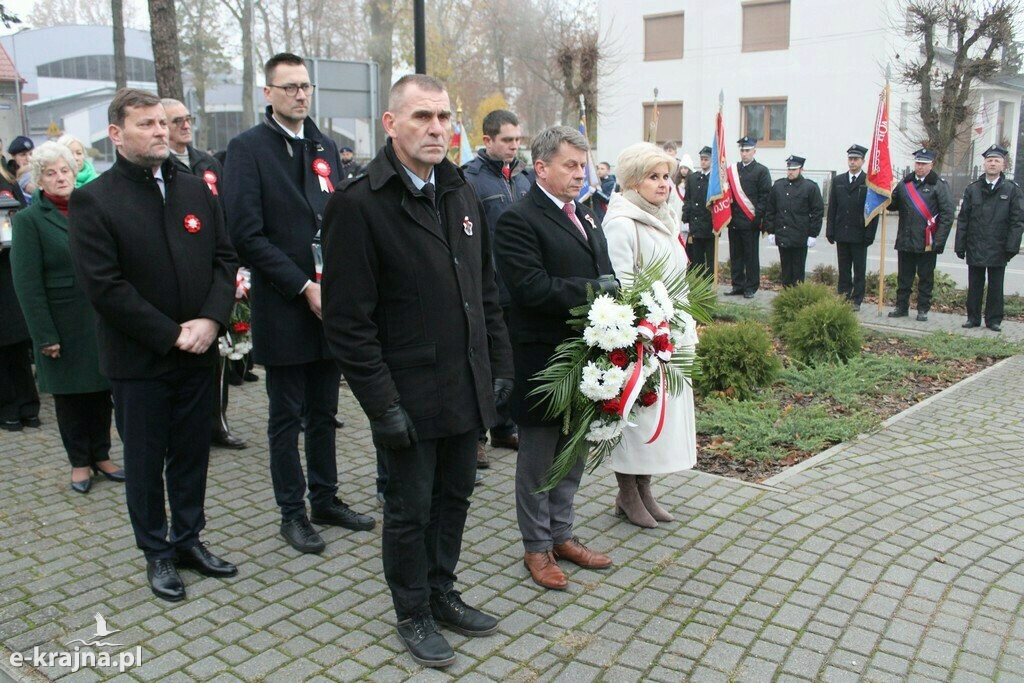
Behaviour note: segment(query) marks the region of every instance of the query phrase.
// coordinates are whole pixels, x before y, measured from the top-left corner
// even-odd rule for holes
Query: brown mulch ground
[[[928,352],[895,337],[873,337],[866,340],[861,352],[867,354],[890,354],[940,367],[942,371],[935,376],[910,374],[900,379],[896,389],[889,395],[875,397],[869,407],[882,421],[911,407],[928,397],[992,365],[1000,359],[989,357],[950,360],[931,358]],[[698,455],[697,470],[750,482],[761,482],[800,462],[818,454],[793,447],[784,458],[775,461],[737,460],[719,447],[723,440],[721,436],[697,433]],[[786,397],[786,402],[796,407],[809,404],[815,397],[796,393]],[[846,407],[825,396],[824,401],[830,410],[837,414],[847,411]]]

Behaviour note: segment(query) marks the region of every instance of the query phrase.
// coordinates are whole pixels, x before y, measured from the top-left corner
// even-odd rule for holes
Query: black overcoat
[[[926,253],[925,227],[927,223],[907,194],[906,183],[915,183],[915,175],[911,173],[898,182],[892,193],[892,201],[888,209],[898,211],[899,216],[897,234],[895,245],[896,250],[918,253]],[[937,255],[943,252],[952,227],[954,206],[948,185],[934,171],[930,171],[918,188],[918,192],[936,220],[936,228],[934,236],[933,250]]]
[[[866,173],[861,172],[851,186],[849,173],[836,173],[830,187],[826,223],[826,236],[830,243],[835,242],[870,245],[874,241],[879,218],[877,214],[866,226],[864,210],[867,192]]]
[[[770,193],[765,214],[764,231],[775,235],[776,245],[781,248],[802,248],[807,246],[808,237],[817,237],[820,233],[824,210],[821,193],[817,184],[801,175],[793,180],[782,178],[775,182]]]
[[[30,338],[29,331],[22,313],[13,283],[9,248],[0,248],[0,346],[6,346],[25,341]],[[18,200],[23,208],[25,204],[23,192],[16,182],[9,182],[0,175],[0,194],[5,194]]]
[[[701,239],[714,238],[712,215],[706,205],[709,178],[709,174],[699,171],[695,171],[686,178],[686,191],[682,214],[684,223],[688,224],[690,237]]]
[[[228,145],[223,186],[229,232],[240,259],[252,269],[251,311],[254,362],[266,365],[296,365],[330,358],[321,322],[311,310],[302,292],[307,281],[316,282],[312,245],[319,232],[331,192],[323,190],[313,165],[319,162],[328,164],[330,185],[337,189],[342,179],[339,172],[340,159],[335,143],[320,132],[311,119],[306,118],[302,139],[288,137],[272,118],[269,106],[264,121],[233,139]]]
[[[323,314],[327,339],[349,385],[366,414],[375,418],[398,400],[414,422],[420,439],[443,438],[493,425],[497,420],[493,397],[493,378],[513,378],[511,350],[500,308],[483,208],[458,167],[446,160],[434,167],[437,210],[415,186],[395,156],[390,139],[359,177],[346,181],[328,204],[324,225]]]
[[[212,366],[219,356],[216,342],[202,356],[175,349],[181,323],[196,318],[210,318],[226,328],[234,301],[237,258],[228,238],[220,205],[202,180],[180,172],[169,158],[161,167],[167,193],[164,200],[150,169],[130,163],[118,153],[114,166],[94,181],[75,190],[71,196],[68,232],[72,260],[78,281],[97,314],[97,332],[101,372],[110,379],[149,379],[179,368]]]
[[[568,327],[569,309],[587,303],[587,284],[599,292],[598,277],[614,273],[608,254],[607,242],[598,222],[587,208],[576,203],[576,215],[589,235],[586,241],[569,219],[535,183],[528,194],[500,216],[496,238],[497,262],[512,296],[509,327],[516,373],[510,413],[517,424],[531,426],[556,424],[543,420],[544,408],[536,405],[536,397],[527,399],[526,394],[537,386],[530,379],[546,365],[559,343],[580,333]]]
[[[992,190],[983,175],[966,188],[959,211],[955,241],[955,253],[966,253],[966,263],[971,266],[1000,267],[1006,266],[1008,254],[1015,254],[1019,251],[1024,230],[1024,193],[1014,181],[1006,179],[1001,173],[999,181]]]

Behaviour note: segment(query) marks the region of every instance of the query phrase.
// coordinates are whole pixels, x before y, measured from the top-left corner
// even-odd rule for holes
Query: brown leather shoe
[[[484,446],[482,443],[478,443],[477,448],[477,470],[490,468],[490,463]]]
[[[581,543],[578,538],[574,537],[565,542],[554,546],[553,551],[555,559],[565,559],[576,564],[581,567],[591,569],[604,569],[612,566],[612,559],[608,556],[591,550]]]
[[[524,564],[529,571],[534,582],[542,587],[555,590],[565,590],[568,584],[568,580],[556,563],[551,551],[545,552],[524,552]]]
[[[492,435],[490,439],[491,445],[495,448],[505,448],[515,450],[519,450],[519,437],[517,433],[514,433],[506,437],[497,437]]]

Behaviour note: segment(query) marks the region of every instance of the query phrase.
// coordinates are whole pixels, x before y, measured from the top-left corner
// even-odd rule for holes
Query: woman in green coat
[[[101,473],[110,481],[124,482],[124,473],[109,460],[112,403],[108,381],[100,373],[93,311],[75,278],[68,243],[68,203],[75,184],[75,161],[68,147],[48,141],[37,148],[30,161],[33,182],[38,186],[32,205],[14,216],[11,260],[16,292],[32,338],[39,389],[53,394],[59,430],[72,467],[71,488],[80,494],[89,492],[92,472]]]

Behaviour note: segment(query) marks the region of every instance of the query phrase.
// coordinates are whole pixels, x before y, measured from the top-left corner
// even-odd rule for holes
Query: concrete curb
[[[762,483],[776,490],[788,491],[792,489],[781,488],[781,484],[790,478],[806,470],[817,466],[827,461],[851,447],[868,436],[869,434],[861,434],[848,441],[836,445],[822,452],[767,479]],[[956,383],[947,388],[892,416],[881,423],[876,431],[886,428],[928,406],[932,403],[945,397],[948,393],[959,389],[985,376],[1013,358],[1012,356],[1000,361],[987,368]]]

